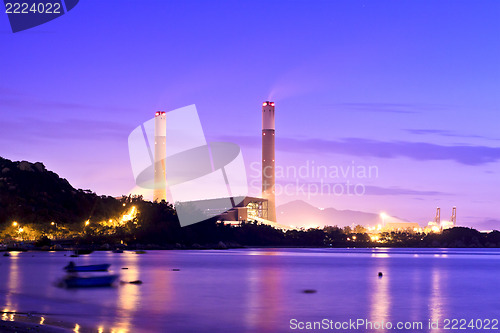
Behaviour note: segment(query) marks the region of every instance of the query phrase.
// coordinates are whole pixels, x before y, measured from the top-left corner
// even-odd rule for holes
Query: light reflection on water
[[[136,285],[125,284],[118,288],[117,306],[118,310],[117,315],[117,320],[114,325],[114,329],[121,333],[128,332],[130,329],[131,321],[138,306],[140,295]],[[139,256],[135,255],[127,256],[123,263],[124,267],[129,268],[126,270],[121,270],[121,274],[120,278],[123,282],[127,282],[139,280],[139,265],[138,267]]]
[[[386,273],[386,276],[379,277],[375,282],[373,293],[371,295],[371,311],[369,318],[373,321],[379,322],[386,321],[390,320],[389,314],[390,314],[389,310],[391,301],[391,296],[389,284],[390,278]],[[378,260],[379,264],[378,269],[381,272],[387,272],[387,260]]]
[[[245,281],[248,289],[246,310],[244,314],[245,322],[247,329],[254,329],[260,332],[272,332],[274,329],[274,324],[278,314],[282,300],[281,293],[281,272],[278,266],[268,264],[260,257],[256,257],[253,265],[250,265],[247,280]],[[274,256],[279,254],[275,252],[268,251],[259,253],[254,252],[249,255],[270,256]]]
[[[443,323],[443,320],[446,319],[447,311],[448,307],[447,300],[446,284],[447,280],[447,271],[442,270],[438,267],[434,266],[431,271],[432,281],[432,285],[430,301],[430,320],[434,322],[438,321],[439,323]],[[442,328],[433,330],[433,332],[442,332]]]
[[[19,285],[20,281],[19,274],[19,257],[20,252],[13,251],[9,254],[11,254],[9,265],[7,284],[8,291],[6,295],[5,306],[3,311],[2,320],[7,320],[14,321],[15,315],[13,314],[18,306],[15,302],[15,294],[19,292]],[[6,313],[11,312],[10,315]]]
[[[343,320],[362,318],[372,321],[422,321],[425,330],[429,319],[440,323],[440,329],[432,332],[441,332],[443,320],[450,317],[481,318],[493,317],[500,306],[500,294],[496,285],[500,274],[500,250],[455,249],[451,250],[429,249],[245,249],[218,251],[150,251],[146,254],[99,252],[73,259],[79,265],[111,262],[112,274],[119,274],[122,281],[143,280],[143,285],[121,284],[113,288],[78,290],[57,289],[53,284],[55,279],[64,275],[62,268],[71,260],[60,252],[48,253],[18,253],[8,257],[0,257],[0,309],[3,309],[2,320],[12,320],[18,317],[4,312],[41,312],[40,325],[55,319],[66,321],[73,330],[83,332],[89,327],[99,332],[159,332],[163,331],[188,332],[290,332],[289,322],[292,318],[315,321],[324,319]],[[318,293],[304,294],[303,289],[315,289]],[[378,271],[383,272],[382,278],[378,277]]]

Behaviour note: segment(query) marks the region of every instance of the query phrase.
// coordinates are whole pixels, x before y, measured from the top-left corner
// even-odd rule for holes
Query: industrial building
[[[404,232],[402,231],[411,232],[418,232],[422,231],[422,230],[418,223],[414,222],[387,222],[383,227],[381,231],[385,231],[392,232],[390,231]]]
[[[441,220],[441,210],[438,206],[437,208],[435,217],[433,221],[429,221],[425,229],[425,231],[430,232],[430,231],[434,232],[438,232],[447,229],[452,228],[456,226],[456,217],[457,219],[456,213],[457,215],[456,207],[452,207],[452,214],[450,218],[450,220]]]
[[[276,212],[275,189],[275,102],[265,101],[262,105],[262,198],[251,197],[247,197],[233,208],[220,215],[220,220],[229,223],[236,224],[245,221],[255,221],[271,225],[284,229],[290,228],[277,224]]]

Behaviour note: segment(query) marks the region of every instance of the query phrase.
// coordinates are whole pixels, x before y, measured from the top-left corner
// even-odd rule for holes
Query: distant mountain
[[[41,162],[33,163],[25,161],[12,161],[0,157],[0,224],[16,221],[24,223],[49,223],[53,221],[60,223],[82,223],[93,215],[105,218],[111,214],[110,210],[119,209],[120,205],[119,201],[111,197],[99,196],[89,190],[74,189],[67,180],[59,177],[56,173],[47,170]]]
[[[500,229],[500,220],[496,219],[485,219],[487,220],[480,221],[471,225],[477,230],[481,231],[498,230]]]
[[[382,222],[379,214],[349,210],[339,210],[332,208],[320,209],[300,200],[296,200],[277,207],[277,214],[278,222],[283,225],[302,226],[306,227],[313,226],[318,226],[322,227],[328,225],[332,226],[336,225],[340,227],[356,225],[367,225],[374,226]],[[402,222],[403,220],[390,216],[386,222]]]

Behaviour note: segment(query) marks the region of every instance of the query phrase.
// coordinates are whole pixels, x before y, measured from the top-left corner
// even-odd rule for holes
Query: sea
[[[109,251],[99,251],[71,259],[68,252],[12,252],[10,257],[0,257],[0,314],[3,320],[19,320],[63,327],[75,332],[197,332],[477,332],[492,332],[500,330],[500,249],[440,249],[384,248],[363,249],[347,248],[246,248],[222,250],[181,250],[113,253]],[[112,287],[69,289],[60,287],[58,283],[66,274],[63,269],[72,260],[76,265],[111,264],[109,272],[92,274],[119,274],[118,282]],[[139,279],[143,284],[129,284]]]

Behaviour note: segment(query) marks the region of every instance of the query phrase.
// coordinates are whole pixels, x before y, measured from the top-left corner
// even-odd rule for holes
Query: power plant
[[[211,205],[211,200],[196,201],[196,206],[207,218],[216,216],[225,223],[237,225],[244,221],[255,221],[284,229],[290,228],[277,223],[276,205],[275,182],[276,165],[275,160],[275,102],[265,101],[262,106],[262,198],[246,196],[235,202],[230,194],[231,205],[215,209]],[[166,157],[167,153],[166,140],[166,113],[162,111],[155,112],[154,125],[154,190],[153,201],[159,201],[166,200]],[[416,222],[407,222],[394,218],[390,221],[385,220],[390,217],[386,213],[381,213],[382,224],[375,227],[368,227],[369,231],[375,232],[404,230],[414,232],[439,232],[446,229],[455,227],[457,222],[456,207],[453,207],[450,220],[441,220],[441,210],[438,206],[433,220],[429,222],[426,227],[422,228]]]
[[[267,219],[276,223],[275,182],[275,103],[267,101],[263,103],[262,110],[262,197],[267,200]]]
[[[155,127],[154,140],[154,188],[153,201],[159,201],[166,200],[166,113],[162,111],[155,112],[155,119],[154,123]]]
[[[275,192],[275,102],[265,101],[262,105],[262,198],[250,197],[242,197],[236,205],[231,196],[231,207],[213,209],[210,200],[192,201],[196,206],[207,218],[215,216],[219,216],[220,220],[233,224],[238,224],[243,221],[253,220],[258,222],[267,224],[284,229],[289,227],[277,224]],[[167,134],[166,113],[162,111],[155,112],[154,125],[154,189],[153,200],[156,201],[166,200],[166,171],[166,154],[167,156],[166,138]]]

